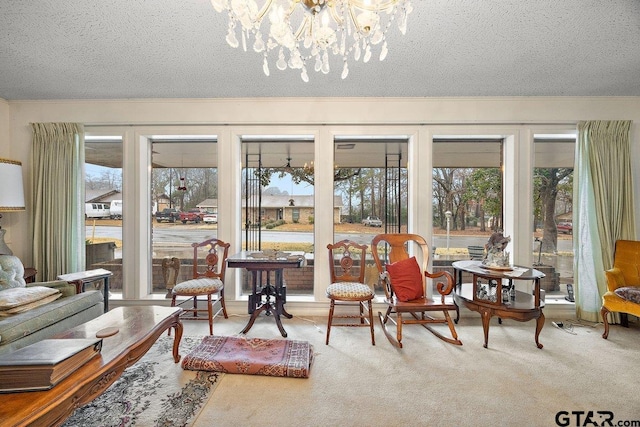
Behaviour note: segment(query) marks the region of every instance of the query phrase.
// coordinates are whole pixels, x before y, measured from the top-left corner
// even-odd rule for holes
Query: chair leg
[[[224,295],[224,287],[219,293],[219,298],[221,303],[223,314],[225,319],[228,319],[228,315],[227,313]]]
[[[208,318],[210,335],[213,335],[213,311],[211,294],[207,294],[207,304]]]
[[[368,311],[369,323],[371,335],[372,345],[376,346],[375,345],[375,339],[374,330],[372,305],[372,301],[368,299],[367,303],[368,307]]]
[[[401,344],[402,336],[402,313],[398,312],[397,313],[397,331],[396,335],[399,348],[402,348],[402,342]]]
[[[332,323],[333,315],[334,315],[335,301],[331,299],[329,316],[328,319],[327,331],[325,344],[327,345],[329,344],[330,332]]]
[[[629,328],[628,315],[627,313],[620,313],[620,324],[624,327]]]
[[[603,319],[604,327],[604,331],[602,335],[603,338],[606,339],[608,338],[609,330],[608,315],[609,311],[604,305],[601,309],[601,315]]]
[[[393,335],[392,335],[387,326],[388,321],[395,322],[390,316],[392,312],[392,308],[388,307],[386,312],[384,316],[381,312],[378,312],[378,315],[382,329],[389,342],[396,347],[401,347],[401,345]]]
[[[453,344],[458,345],[462,345],[462,342],[458,339],[458,335],[456,330],[452,319],[448,311],[444,309],[444,315],[448,325],[453,339],[451,340],[450,340],[445,337],[442,339]]]
[[[173,293],[171,303],[171,307],[175,307],[176,303],[176,295],[174,294]],[[171,329],[173,328],[169,328],[168,331],[168,336],[171,336]]]

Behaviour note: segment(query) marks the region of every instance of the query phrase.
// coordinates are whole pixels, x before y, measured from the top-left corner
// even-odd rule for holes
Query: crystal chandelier
[[[372,50],[379,48],[379,59],[383,61],[388,53],[386,35],[395,20],[402,35],[406,33],[407,19],[413,8],[410,0],[264,0],[260,9],[256,0],[210,0],[217,12],[226,11],[229,17],[229,25],[226,40],[230,46],[235,48],[239,46],[238,30],[243,49],[247,51],[247,45],[251,42],[254,51],[264,54],[263,71],[269,77],[269,55],[273,50],[277,58],[275,65],[280,71],[288,68],[301,70],[301,79],[308,83],[307,65],[313,62],[314,71],[326,74],[330,72],[329,53],[342,58],[342,80],[349,75],[348,59],[352,56],[355,61],[368,62],[372,55]],[[268,17],[268,24],[261,25]]]

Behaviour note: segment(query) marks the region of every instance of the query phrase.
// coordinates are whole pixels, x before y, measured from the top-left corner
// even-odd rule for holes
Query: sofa
[[[609,324],[608,313],[613,312],[620,313],[621,323],[624,326],[628,326],[628,314],[640,317],[640,241],[622,240],[618,240],[615,245],[614,260],[613,268],[605,271],[607,283],[607,291],[602,297],[602,304],[601,313],[604,325],[604,329],[603,338],[607,339],[609,331]]]
[[[26,283],[24,279],[24,267],[20,259],[12,255],[0,255],[0,354],[7,353],[62,332],[86,322],[102,314],[104,309],[102,292],[95,290],[77,293],[75,285],[60,280],[54,281]]]

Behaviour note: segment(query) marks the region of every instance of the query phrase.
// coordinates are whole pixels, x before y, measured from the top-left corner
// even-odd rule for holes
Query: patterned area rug
[[[63,426],[67,427],[156,426],[188,426],[194,421],[202,408],[207,402],[223,374],[215,372],[196,372],[183,370],[179,364],[174,363],[172,355],[173,337],[164,336],[161,337],[139,361],[127,369],[123,374],[107,391],[90,403],[76,410]],[[180,353],[183,357],[202,341],[202,337],[183,337],[180,346]]]
[[[192,352],[183,358],[182,365],[184,369],[200,371],[214,371],[228,373],[247,374],[286,377],[307,378],[313,359],[313,348],[308,342],[292,340],[270,340],[258,338],[245,338],[214,336],[206,336],[200,345],[194,348]]]

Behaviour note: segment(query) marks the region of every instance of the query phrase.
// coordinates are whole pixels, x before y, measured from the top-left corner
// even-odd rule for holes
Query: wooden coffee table
[[[174,328],[175,334],[173,349],[173,357],[176,364],[181,359],[178,351],[183,329],[179,316],[183,309],[176,307],[139,306],[141,307],[118,307],[93,320],[54,337],[59,339],[72,338],[92,338],[100,331],[112,332],[118,330],[116,334],[103,338],[101,357],[96,357],[51,389],[46,391],[27,392],[0,394],[0,421],[1,426],[57,426],[64,422],[73,411],[96,398],[118,379],[124,370],[138,361],[167,329]]]
[[[500,323],[502,318],[511,319],[522,322],[536,319],[535,342],[537,347],[542,350],[543,346],[539,341],[539,335],[544,325],[545,318],[542,310],[545,304],[540,297],[540,280],[545,277],[545,274],[533,268],[516,266],[512,269],[506,270],[493,270],[483,266],[481,261],[456,261],[452,265],[456,272],[456,285],[454,289],[454,301],[457,306],[463,305],[470,310],[480,313],[484,332],[484,347],[488,348],[489,324],[491,317],[498,316]],[[514,280],[527,281],[534,281],[533,293],[529,293],[515,290],[514,297],[503,303],[501,291],[508,281],[512,287]],[[483,284],[492,283],[495,291],[495,300],[478,297],[478,290],[481,286],[481,279]],[[462,272],[470,273],[472,277],[472,283],[462,283]]]

